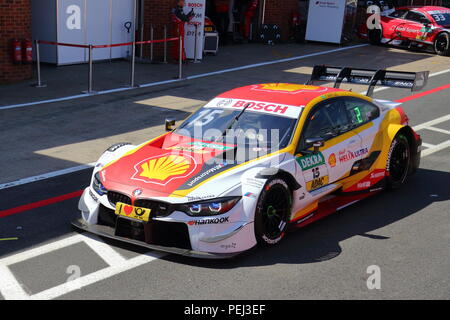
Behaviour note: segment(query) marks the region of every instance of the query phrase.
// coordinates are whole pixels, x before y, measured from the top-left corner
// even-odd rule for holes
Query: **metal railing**
[[[42,82],[41,69],[40,44],[74,47],[88,49],[88,86],[87,90],[82,92],[89,94],[94,94],[93,85],[93,49],[106,48],[125,46],[132,46],[131,62],[130,81],[129,87],[138,87],[135,83],[135,74],[136,52],[136,45],[141,45],[141,53],[143,45],[150,44],[151,48],[150,47],[151,60],[153,60],[153,46],[157,43],[164,43],[164,63],[167,63],[167,43],[178,41],[179,51],[178,77],[180,80],[183,76],[182,65],[183,67],[183,46],[182,42],[183,40],[182,36],[167,38],[167,27],[164,25],[164,39],[153,40],[153,27],[151,30],[151,39],[144,41],[136,41],[123,43],[100,45],[85,45],[65,43],[40,40],[35,40],[35,41],[37,72],[37,82],[34,86],[39,88],[46,87],[46,84]]]

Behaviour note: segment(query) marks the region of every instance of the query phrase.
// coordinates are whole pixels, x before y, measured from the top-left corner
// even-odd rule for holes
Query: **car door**
[[[406,23],[405,25],[405,29],[402,33],[404,37],[410,40],[414,41],[421,41],[427,37],[427,33],[431,30],[425,26],[431,24],[431,23],[424,14],[416,11],[408,11],[405,16]]]
[[[385,17],[381,17],[383,30],[383,37],[393,42],[392,44],[395,44],[395,42],[402,38],[402,32],[405,28],[406,20],[403,19],[406,14],[408,10],[402,9],[394,12]]]
[[[345,108],[349,117],[353,127],[353,131],[357,132],[361,140],[361,146],[359,153],[364,157],[368,156],[369,151],[371,150],[379,130],[381,124],[380,111],[379,107],[368,101],[355,97],[346,97],[344,100]]]
[[[339,181],[349,175],[354,162],[361,159],[361,138],[358,133],[352,130],[353,127],[350,116],[345,106],[345,97],[339,97],[326,100],[320,103],[313,108],[308,115],[297,147],[296,158],[299,168],[296,174],[302,176],[299,181],[304,179],[306,192],[317,194],[321,193],[321,188]],[[314,152],[312,147],[307,144],[306,139],[322,138],[324,142],[323,146],[319,148],[319,152]]]

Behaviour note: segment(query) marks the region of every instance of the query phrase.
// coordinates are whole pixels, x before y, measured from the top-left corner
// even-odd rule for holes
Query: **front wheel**
[[[444,32],[444,33],[439,34],[436,38],[434,42],[434,48],[435,52],[439,55],[445,56],[449,56],[450,54],[450,38],[448,33]]]
[[[401,134],[397,134],[392,143],[389,151],[387,165],[386,169],[387,173],[387,183],[388,189],[397,189],[401,187],[405,182],[407,177],[410,170],[411,162],[411,155],[410,146],[408,140],[405,136]]]
[[[255,236],[258,243],[265,245],[273,245],[279,243],[284,237],[290,213],[291,205],[291,193],[289,188],[285,181],[281,179],[275,178],[267,182],[259,198],[255,214]]]

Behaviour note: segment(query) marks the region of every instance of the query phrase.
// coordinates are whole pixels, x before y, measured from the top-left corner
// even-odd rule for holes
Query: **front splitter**
[[[72,225],[78,229],[82,230],[104,237],[135,245],[140,247],[144,247],[150,249],[185,256],[197,258],[212,259],[228,259],[236,256],[242,253],[241,252],[235,253],[214,253],[202,252],[172,247],[168,247],[150,244],[140,241],[123,237],[116,236],[114,232],[114,228],[106,226],[101,225],[89,224],[85,222],[82,218],[72,221]]]

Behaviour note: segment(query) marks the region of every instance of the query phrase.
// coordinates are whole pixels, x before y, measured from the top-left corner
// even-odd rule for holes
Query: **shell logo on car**
[[[253,90],[264,91],[269,91],[284,92],[294,94],[304,92],[317,92],[315,91],[323,92],[327,91],[327,88],[315,86],[311,86],[298,84],[280,83],[268,83],[270,84],[265,84],[257,85],[252,88]]]
[[[196,164],[193,158],[179,155],[167,154],[168,155],[159,156],[143,160],[134,166],[136,173],[130,178],[132,179],[142,181],[146,183],[154,183],[162,185],[165,185],[174,179],[187,177],[195,170]]]
[[[332,168],[336,166],[336,156],[333,152],[329,157],[328,159],[328,163]]]

